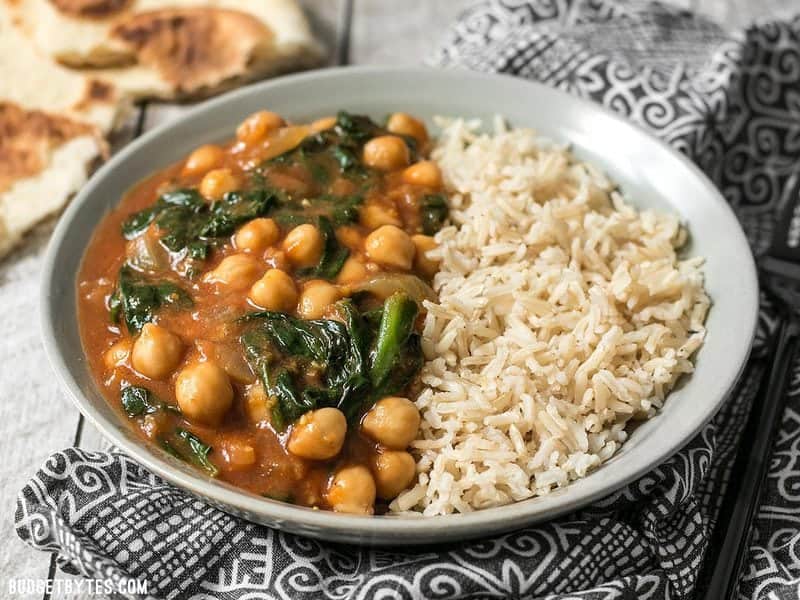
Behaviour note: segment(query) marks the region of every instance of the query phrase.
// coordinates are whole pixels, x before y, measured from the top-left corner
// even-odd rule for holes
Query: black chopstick
[[[716,561],[704,596],[705,600],[732,600],[736,598],[739,580],[744,561],[748,554],[751,529],[770,461],[773,444],[783,411],[792,361],[796,353],[800,331],[797,321],[788,314],[779,327],[768,359],[773,361],[768,374],[762,380],[741,439],[738,452],[731,473],[731,478],[710,545],[710,549],[719,548],[717,555],[706,558]]]

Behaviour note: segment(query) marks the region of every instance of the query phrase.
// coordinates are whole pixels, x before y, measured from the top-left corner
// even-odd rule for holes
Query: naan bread
[[[130,102],[123,99],[120,93],[113,85],[90,74],[79,73],[56,64],[46,56],[42,55],[18,29],[12,25],[10,13],[0,3],[0,100],[12,102],[28,109],[37,109],[64,116],[95,126],[101,135],[106,134],[121,122],[130,107]]]
[[[103,137],[122,121],[129,107],[114,87],[106,82],[74,72],[56,64],[35,50],[29,40],[11,25],[8,13],[0,6],[0,256],[5,254],[36,223],[61,209],[69,198],[86,180],[91,166],[105,154],[107,147]]]
[[[321,51],[311,35],[307,21],[295,0],[0,0],[0,229],[0,257],[41,219],[60,210],[86,180],[92,166],[106,154],[105,137],[117,126],[133,100],[147,98],[167,99],[206,96],[273,73],[314,65],[321,57]]]
[[[275,73],[312,66],[320,61],[321,50],[314,40],[304,15],[295,0],[0,0],[9,3],[20,26],[41,50],[53,58],[74,68],[95,67],[95,75],[113,83],[134,98],[156,98],[169,99],[206,96]]]
[[[85,182],[91,165],[100,157],[104,147],[92,125],[77,122],[65,117],[56,116],[37,110],[27,110],[13,103],[0,101],[0,256],[6,254],[21,238],[23,234],[44,218],[61,210],[66,202]]]

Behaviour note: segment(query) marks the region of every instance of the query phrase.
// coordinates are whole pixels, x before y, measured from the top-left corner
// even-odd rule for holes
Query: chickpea
[[[224,447],[224,451],[227,462],[231,469],[236,470],[245,470],[255,464],[256,458],[256,453],[253,446],[236,441],[231,441]]]
[[[410,161],[410,153],[405,141],[400,137],[392,135],[386,135],[373,138],[364,145],[363,152],[363,159],[364,163],[371,167],[385,171],[389,171],[399,169],[408,165]]]
[[[183,175],[192,176],[204,174],[210,170],[219,167],[222,163],[224,159],[224,151],[218,145],[208,144],[199,147],[190,154],[185,163],[182,171]]]
[[[403,224],[397,211],[394,207],[387,206],[382,204],[367,204],[359,211],[359,219],[361,224],[371,230],[376,229],[384,225],[393,225],[399,227]]]
[[[402,176],[404,182],[410,184],[434,188],[439,188],[442,184],[442,174],[437,164],[431,161],[420,161],[408,167],[403,171]]]
[[[427,252],[438,247],[433,237],[421,234],[417,234],[410,237],[416,248],[414,262],[414,269],[426,277],[431,278],[438,271],[438,260],[427,257]]]
[[[211,426],[218,425],[233,403],[233,390],[227,373],[219,366],[211,362],[198,362],[184,367],[178,375],[175,386],[175,393],[178,404],[183,414],[191,421]]]
[[[393,225],[384,225],[368,235],[365,242],[365,250],[368,257],[372,260],[384,266],[407,270],[411,268],[415,254],[415,246],[409,235],[401,229]]]
[[[110,370],[123,364],[128,358],[131,352],[133,343],[129,338],[125,338],[118,341],[108,348],[104,354],[103,360],[106,367]]]
[[[318,119],[314,121],[310,124],[311,129],[314,133],[330,129],[335,126],[337,120],[336,117],[329,116]]]
[[[183,353],[183,344],[179,337],[162,327],[152,323],[147,323],[134,343],[131,355],[131,362],[134,369],[143,375],[152,379],[161,379],[171,373],[179,364]]]
[[[269,420],[269,409],[271,408],[273,400],[270,399],[263,386],[259,381],[247,387],[244,397],[245,403],[245,410],[250,421],[257,424]]]
[[[314,319],[321,318],[327,311],[329,306],[341,298],[341,293],[336,286],[323,280],[312,280],[306,284],[300,296],[297,307],[297,311],[302,318],[307,319]]]
[[[375,480],[378,496],[386,500],[390,500],[396,497],[413,482],[416,472],[416,465],[413,457],[407,451],[384,450],[375,456],[372,465],[372,470]]]
[[[265,250],[264,257],[265,263],[271,268],[279,269],[287,272],[291,267],[284,251],[272,247]]]
[[[390,117],[387,123],[387,130],[394,134],[412,136],[418,143],[423,144],[428,141],[428,132],[423,122],[408,114],[404,113],[393,113]]]
[[[297,422],[293,425],[287,446],[289,452],[302,458],[317,460],[326,460],[338,455],[343,446],[347,430],[347,423],[344,414],[336,408],[326,407],[303,414]]]
[[[269,247],[277,242],[280,236],[280,230],[275,221],[269,218],[257,218],[248,222],[239,229],[234,236],[234,244],[239,249],[255,253],[263,252]]]
[[[204,275],[203,281],[207,283],[224,285],[234,290],[243,290],[252,285],[254,281],[258,279],[262,271],[262,265],[258,260],[251,256],[244,254],[234,254],[224,258],[217,266],[216,268]]]
[[[362,432],[379,443],[391,449],[398,450],[405,449],[417,435],[420,423],[420,416],[417,408],[410,400],[400,397],[385,397],[377,402],[364,416],[361,423]]]
[[[237,139],[247,144],[256,144],[264,140],[272,132],[282,127],[286,124],[283,118],[276,113],[269,111],[259,111],[248,116],[238,127],[236,133]]]
[[[259,307],[272,311],[289,312],[296,306],[298,295],[294,281],[287,273],[278,269],[270,269],[257,281],[253,285],[249,294],[250,300]]]
[[[283,242],[282,247],[290,262],[297,267],[309,267],[315,265],[319,260],[323,250],[324,239],[321,233],[314,225],[308,224],[303,224],[296,227],[289,232]]]
[[[362,261],[352,256],[347,258],[336,278],[337,283],[344,284],[349,284],[356,283],[366,278],[367,274],[366,268]]]
[[[376,488],[374,480],[369,470],[361,465],[343,467],[334,476],[327,493],[327,500],[335,512],[358,514],[372,514],[374,510],[374,505],[376,494]]]
[[[199,190],[202,196],[210,200],[220,200],[226,193],[234,191],[239,187],[240,183],[235,175],[228,168],[222,168],[209,171],[203,177],[200,183]]]
[[[337,240],[342,244],[351,250],[355,251],[359,251],[363,245],[364,238],[360,232],[356,227],[346,226],[337,227],[336,234]]]

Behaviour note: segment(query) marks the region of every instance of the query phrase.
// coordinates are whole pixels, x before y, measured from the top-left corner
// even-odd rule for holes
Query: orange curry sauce
[[[261,327],[240,318],[265,309],[299,319],[343,320],[340,301],[350,297],[364,317],[395,293],[408,294],[422,312],[421,300],[437,267],[424,253],[434,246],[432,236],[446,215],[440,171],[426,159],[430,144],[424,124],[399,112],[384,126],[344,113],[306,125],[289,125],[277,115],[262,110],[243,122],[234,141],[220,146],[208,145],[135,186],[100,223],[87,249],[78,278],[79,318],[84,349],[96,381],[106,398],[146,438],[214,476],[259,495],[321,508],[368,514],[378,509],[416,478],[403,446],[409,442],[407,432],[384,440],[379,426],[370,434],[363,429],[364,416],[378,399],[367,383],[347,421],[346,436],[329,458],[308,458],[308,449],[292,453],[290,439],[309,416],[276,419],[275,407],[280,401],[248,361],[240,336],[250,327]],[[162,242],[175,228],[157,216],[140,221],[138,231],[122,233],[139,212],[154,206],[162,194],[191,189],[204,210],[224,203],[231,193],[265,190],[272,195],[270,207],[242,216],[220,236],[189,234],[199,249],[194,259],[187,248],[170,249]],[[178,303],[170,293],[131,329],[125,304],[111,312],[118,299],[122,267],[139,287],[168,284],[182,290],[190,300]],[[326,366],[289,356],[272,348],[267,357],[271,368],[288,368],[296,390],[323,384]],[[418,414],[394,415],[389,403],[381,417],[390,425],[418,427]],[[412,398],[419,385],[416,372],[389,396]],[[294,243],[286,237],[299,225],[315,227],[317,238]],[[193,366],[209,363],[215,366],[211,383],[187,375]],[[133,385],[148,401],[123,406],[120,393]],[[207,452],[205,465],[186,437],[176,438],[176,431],[188,432]],[[331,247],[342,264],[314,272]],[[318,242],[322,216],[333,229],[336,240]],[[260,296],[253,286],[271,269],[281,272],[263,280]],[[411,337],[417,336],[421,319],[417,312]],[[185,371],[183,393],[177,393],[176,383]],[[314,438],[322,433],[310,426],[305,433]],[[376,332],[372,334],[371,355],[374,360]],[[337,424],[344,418],[329,410]],[[338,441],[322,436],[323,445]],[[257,218],[259,227],[244,228]]]

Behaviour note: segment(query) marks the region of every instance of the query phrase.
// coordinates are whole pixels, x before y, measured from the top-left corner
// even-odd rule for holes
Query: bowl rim
[[[47,248],[41,275],[39,318],[43,347],[60,386],[89,422],[119,449],[159,477],[216,505],[224,505],[246,513],[260,514],[276,522],[288,522],[352,537],[358,531],[366,543],[376,543],[369,538],[393,535],[397,544],[429,543],[433,528],[448,528],[447,540],[467,539],[516,528],[535,521],[557,517],[611,494],[657,467],[691,441],[716,414],[740,378],[748,359],[757,325],[758,307],[758,282],[753,256],[738,220],[718,189],[693,162],[645,129],[601,105],[536,82],[508,75],[449,69],[441,70],[425,67],[346,66],[308,71],[281,77],[241,88],[199,104],[174,120],[154,128],[129,143],[98,169],[76,195],[59,219]],[[418,76],[432,72],[445,77],[472,78],[487,84],[494,82],[536,87],[540,93],[563,97],[583,105],[586,110],[603,113],[619,127],[632,128],[678,160],[698,178],[711,197],[726,210],[737,227],[731,234],[749,259],[736,267],[741,276],[753,284],[746,287],[749,297],[742,302],[751,309],[740,317],[743,328],[742,346],[731,349],[731,364],[738,365],[726,373],[723,382],[725,391],[702,417],[694,419],[683,435],[677,436],[650,461],[626,472],[610,469],[600,478],[595,471],[577,481],[585,482],[582,495],[562,498],[575,482],[551,493],[502,506],[446,515],[410,517],[399,515],[364,516],[333,513],[262,498],[223,482],[178,470],[146,449],[146,443],[127,438],[119,433],[115,424],[96,409],[84,395],[58,348],[55,312],[52,305],[53,290],[60,276],[57,271],[57,257],[81,205],[92,196],[98,184],[162,132],[194,119],[208,111],[215,111],[238,98],[251,94],[268,94],[270,89],[308,80],[335,78],[353,74],[370,75]],[[75,290],[77,273],[70,275]],[[424,537],[426,541],[414,541],[416,535]],[[508,526],[498,527],[498,521]]]

